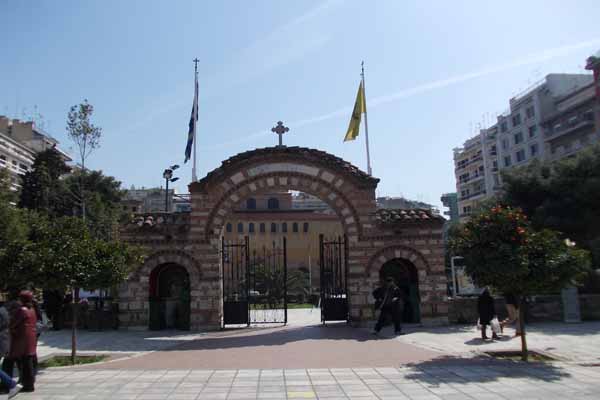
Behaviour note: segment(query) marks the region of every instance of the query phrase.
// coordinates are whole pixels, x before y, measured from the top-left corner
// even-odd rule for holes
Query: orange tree
[[[480,286],[489,286],[505,294],[514,294],[519,300],[522,355],[523,361],[527,360],[527,346],[524,322],[524,311],[522,305],[526,296],[557,291],[576,280],[589,269],[589,254],[585,250],[577,249],[572,243],[560,237],[559,233],[548,229],[535,231],[521,210],[497,205],[474,216],[454,235],[451,244],[453,253],[464,257],[467,274]]]

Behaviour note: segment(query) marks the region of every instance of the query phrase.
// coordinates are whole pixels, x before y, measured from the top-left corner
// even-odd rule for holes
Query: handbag
[[[495,317],[491,320],[491,324],[492,332],[496,334],[500,334],[501,333],[501,329],[499,321],[497,317]]]

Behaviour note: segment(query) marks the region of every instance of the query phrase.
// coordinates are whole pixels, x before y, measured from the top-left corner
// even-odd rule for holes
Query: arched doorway
[[[188,273],[186,269],[180,265],[171,263],[159,265],[151,272],[150,281],[150,310],[149,327],[152,330],[169,329],[190,330],[190,281]]]
[[[380,278],[383,282],[387,277],[393,277],[397,285],[404,293],[404,297],[403,322],[408,323],[416,323],[420,322],[420,300],[418,282],[418,273],[414,264],[408,260],[401,258],[395,258],[384,263],[379,272]]]

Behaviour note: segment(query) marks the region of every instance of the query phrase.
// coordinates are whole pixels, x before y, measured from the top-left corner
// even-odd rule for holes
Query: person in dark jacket
[[[22,291],[19,295],[20,308],[15,312],[13,317],[10,322],[10,338],[11,336],[9,355],[11,359],[16,360],[19,370],[20,381],[23,386],[22,392],[33,392],[35,380],[34,367],[34,361],[37,351],[37,339],[36,326],[37,318],[35,310],[33,306],[33,294],[29,291]]]
[[[478,307],[479,319],[481,327],[481,336],[483,340],[488,339],[486,333],[487,325],[491,325],[491,321],[496,315],[494,304],[494,300],[490,294],[488,289],[486,287],[481,294],[478,299]],[[496,333],[492,331],[492,339],[499,339]]]
[[[401,327],[401,321],[403,302],[403,295],[401,290],[396,285],[392,277],[387,277],[385,286],[376,289],[373,294],[376,300],[375,308],[381,311],[373,333],[378,334],[384,326],[387,317],[391,317],[394,325],[395,334],[400,335],[402,334]]]

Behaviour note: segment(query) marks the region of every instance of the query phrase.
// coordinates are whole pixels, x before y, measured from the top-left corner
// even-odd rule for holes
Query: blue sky
[[[439,205],[441,193],[456,190],[451,152],[473,133],[475,127],[508,108],[508,98],[551,72],[582,72],[586,57],[600,49],[600,25],[596,22],[600,7],[596,0],[564,1],[352,1],[149,1],[6,1],[0,2],[0,115],[31,115],[35,107],[44,117],[46,129],[60,141],[67,152],[72,145],[65,136],[65,120],[69,107],[87,98],[95,107],[94,122],[103,128],[101,147],[91,157],[88,165],[120,179],[125,187],[162,185],[162,169],[176,162],[182,165],[193,92],[193,57],[199,57],[200,89],[198,144],[199,177],[220,165],[221,161],[244,150],[275,145],[277,138],[269,129],[282,119],[290,129],[283,143],[322,149],[345,159],[366,170],[363,131],[356,142],[342,143],[360,78],[360,63],[364,59],[373,174],[381,179],[377,195],[401,195]],[[186,191],[192,173],[189,163],[179,170],[178,191]]]

